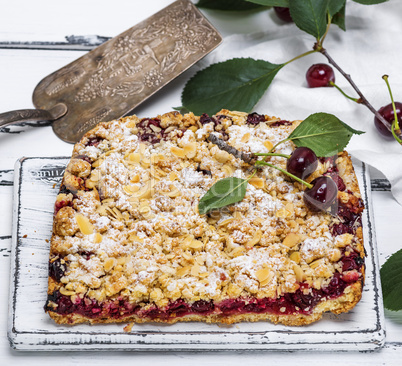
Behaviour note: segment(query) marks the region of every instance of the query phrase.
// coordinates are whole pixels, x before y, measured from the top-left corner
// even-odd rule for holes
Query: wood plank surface
[[[107,325],[77,325],[68,334],[69,328],[55,325],[42,310],[46,299],[48,250],[52,224],[53,205],[57,191],[57,185],[60,181],[68,159],[50,158],[24,158],[16,167],[14,214],[13,242],[16,246],[12,254],[12,294],[10,298],[11,322],[9,334],[15,348],[21,350],[55,350],[55,345],[70,350],[107,348],[111,350],[131,349],[136,350],[151,349],[162,350],[175,349],[186,350],[208,349],[215,350],[236,349],[249,350],[333,350],[357,350],[364,351],[376,349],[384,345],[384,321],[381,300],[375,234],[372,228],[372,210],[370,200],[369,179],[365,167],[356,161],[355,169],[362,191],[362,196],[367,208],[363,217],[363,232],[367,254],[366,267],[366,282],[362,299],[352,311],[339,315],[325,314],[323,319],[306,328],[288,327],[267,322],[239,323],[234,326],[222,327],[215,324],[195,323],[180,323],[165,327],[155,324],[133,325],[129,341],[121,324]]]
[[[108,1],[83,0],[70,0],[67,6],[61,6],[56,2],[49,0],[28,1],[24,0],[14,0],[11,4],[2,7],[0,14],[0,48],[64,49],[75,50],[87,50],[92,48],[132,27],[173,2],[173,0],[152,0],[145,3],[141,0],[128,1],[124,0],[116,0],[112,3]],[[225,12],[202,9],[202,11],[224,36],[236,33],[262,32],[277,24],[277,19],[266,12]],[[195,4],[199,0],[193,0]]]

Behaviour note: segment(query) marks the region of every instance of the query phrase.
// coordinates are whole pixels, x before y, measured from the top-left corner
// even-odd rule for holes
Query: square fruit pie
[[[215,116],[173,113],[142,119],[132,116],[100,124],[86,134],[75,146],[56,199],[49,262],[48,297],[44,309],[56,322],[63,324],[129,322],[160,322],[195,321],[227,323],[267,320],[288,325],[305,325],[320,319],[325,312],[341,313],[351,310],[361,298],[364,281],[364,252],[361,217],[363,206],[357,181],[349,155],[344,150],[331,157],[318,157],[308,148],[296,148],[294,142],[285,139],[302,121],[291,122],[264,115],[222,110]],[[243,189],[243,196],[234,201],[230,200],[237,188]],[[306,184],[285,174],[285,170],[303,178]],[[221,191],[224,182],[232,183],[226,193]]]

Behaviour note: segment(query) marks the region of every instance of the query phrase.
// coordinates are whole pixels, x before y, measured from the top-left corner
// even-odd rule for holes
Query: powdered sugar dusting
[[[319,276],[308,266],[313,260],[324,257],[335,245],[328,228],[328,215],[314,215],[305,208],[300,188],[285,180],[280,172],[270,168],[258,170],[255,176],[259,184],[249,181],[243,200],[202,216],[198,212],[198,202],[218,179],[233,177],[247,179],[253,171],[244,162],[211,146],[206,139],[211,132],[224,136],[228,144],[246,153],[267,153],[274,144],[287,137],[293,126],[271,127],[264,123],[254,126],[244,124],[247,115],[234,112],[218,124],[220,130],[215,131],[216,125],[212,122],[200,126],[198,119],[184,121],[189,128],[183,133],[174,129],[173,137],[151,145],[140,140],[129,123],[114,122],[108,127],[100,127],[99,132],[105,138],[96,146],[83,146],[79,152],[93,160],[91,175],[85,179],[92,182],[95,189],[80,192],[74,202],[76,211],[88,218],[93,228],[93,233],[88,235],[78,232],[73,236],[55,239],[66,254],[69,269],[63,278],[64,283],[82,283],[88,286],[87,296],[102,301],[105,297],[120,294],[136,303],[153,303],[163,306],[168,302],[181,298],[191,302],[195,299],[214,300],[251,296],[275,298],[286,292],[295,291],[299,286],[295,268],[296,264],[311,286]],[[283,244],[289,234],[300,235],[300,239],[291,247]],[[290,141],[279,146],[277,152],[290,153],[294,147]],[[274,157],[270,161],[283,167],[286,159]],[[299,262],[289,257],[296,251],[300,257]]]

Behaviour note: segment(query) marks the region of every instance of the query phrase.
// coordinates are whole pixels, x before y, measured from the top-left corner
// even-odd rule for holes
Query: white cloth
[[[347,99],[334,88],[307,88],[305,73],[313,63],[327,63],[326,57],[317,53],[298,60],[284,67],[277,75],[268,90],[255,107],[255,111],[290,120],[303,119],[312,113],[321,112],[331,113],[355,129],[365,131],[364,135],[354,136],[346,149],[352,156],[371,165],[383,173],[392,185],[392,192],[397,201],[402,205],[402,146],[395,141],[387,141],[378,134],[374,126],[374,115],[365,106],[357,104]],[[333,24],[325,41],[324,46],[333,59],[349,74],[366,97],[376,109],[391,102],[386,85],[382,78],[383,74],[388,74],[395,101],[402,101],[402,74],[401,70],[402,60],[402,1],[394,1],[372,6],[362,5],[348,1],[346,12],[346,33]],[[263,32],[244,34],[233,34],[225,37],[222,45],[201,63],[202,68],[209,64],[237,57],[251,57],[255,59],[261,59],[275,63],[283,63],[313,48],[315,38],[301,31],[293,24],[285,24],[278,21],[272,10],[256,16],[257,21],[266,21],[268,25]],[[358,97],[352,88],[339,72],[335,71],[336,82],[347,94]],[[211,12],[206,12],[208,17],[216,15]],[[241,21],[241,17],[236,16],[236,22]]]

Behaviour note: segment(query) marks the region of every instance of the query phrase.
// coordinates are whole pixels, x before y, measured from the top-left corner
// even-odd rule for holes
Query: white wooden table
[[[39,126],[36,122],[2,129],[0,135],[0,325],[0,365],[54,365],[58,363],[69,365],[150,364],[173,365],[180,362],[205,365],[248,364],[252,365],[281,364],[326,365],[335,364],[398,365],[402,357],[402,312],[394,313],[386,311],[386,342],[383,349],[370,353],[348,352],[339,353],[267,352],[172,353],[122,352],[93,353],[73,352],[19,352],[11,349],[7,337],[7,313],[11,243],[12,211],[14,162],[22,156],[69,156],[73,146],[61,141],[54,135],[50,126]],[[0,4],[0,113],[15,109],[32,108],[31,98],[34,87],[45,76],[72,61],[103,41],[118,34],[169,4],[171,0],[135,1],[114,0],[113,2],[72,0],[62,4],[49,0],[20,0],[10,1],[2,0]],[[402,208],[393,198],[389,190],[389,185],[379,172],[371,170],[373,203],[380,264],[384,263],[387,257],[402,246],[399,227]],[[232,33],[244,33],[266,31],[277,25],[267,13],[251,13],[245,16],[208,11],[203,11],[225,38]],[[180,104],[180,94],[185,82],[199,65],[183,75],[134,111],[140,116],[151,116],[168,111]],[[402,6],[395,0],[389,4],[378,6],[378,11],[400,10],[402,24]],[[397,47],[390,52],[400,52],[402,60],[402,52]],[[364,7],[358,7],[359,11],[365,11]],[[387,36],[386,25],[383,37]],[[380,57],[382,63],[387,58]]]

